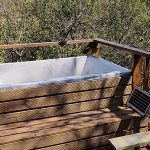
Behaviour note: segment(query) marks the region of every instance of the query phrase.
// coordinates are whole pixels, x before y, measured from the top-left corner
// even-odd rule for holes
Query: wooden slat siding
[[[133,71],[132,69],[133,75],[133,87],[137,86],[140,87],[141,86],[142,78],[142,57],[139,55],[134,54],[133,57]]]
[[[64,107],[61,111],[61,107],[52,107],[40,109],[32,110],[30,110],[19,112],[5,114],[0,116],[1,121],[0,124],[6,124],[13,123],[21,121],[27,121],[37,119],[42,119],[42,118],[58,116],[68,114],[82,112],[86,111],[90,111],[95,109],[99,106],[96,106],[97,103],[94,101],[93,103],[92,100],[89,104],[89,102],[85,102],[80,104],[79,103],[75,104],[72,104],[64,106]]]
[[[39,125],[40,125],[42,121],[43,125],[45,123],[50,123],[57,122],[65,120],[70,120],[79,118],[84,117],[96,115],[99,115],[103,113],[107,113],[111,114],[115,112],[115,114],[117,115],[118,113],[125,114],[133,113],[133,110],[129,109],[131,108],[124,107],[118,106],[120,107],[114,107],[110,109],[111,108],[100,109],[98,112],[97,110],[91,111],[83,112],[72,114],[70,114],[63,116],[54,117],[41,119],[40,120],[36,120],[24,122],[19,122],[11,124],[4,125],[0,125],[0,131],[4,130],[15,129],[15,128],[28,127]],[[120,111],[121,109],[121,112],[116,113],[118,111]]]
[[[149,76],[150,72],[149,68],[150,66],[149,67],[150,63],[150,58],[145,58],[144,67],[144,77],[143,84],[143,88],[145,91],[149,91],[149,86],[150,74]]]
[[[54,46],[59,46],[59,42],[45,42],[41,43],[32,43],[18,44],[12,44],[4,45],[0,45],[0,49],[4,49],[2,50],[7,49],[20,49],[24,48],[39,47]],[[91,42],[94,40],[90,39],[82,39],[80,40],[70,40],[66,41],[66,43],[67,45],[80,44]]]
[[[26,123],[25,126],[21,126],[18,123],[16,126],[12,125],[8,127],[7,125],[3,126],[0,126],[0,133],[1,133],[0,137],[10,135],[22,133],[37,131],[45,129],[52,128],[60,126],[75,124],[77,124],[83,122],[87,122],[93,120],[93,117],[95,121],[96,120],[113,117],[125,115],[136,115],[131,113],[135,113],[130,109],[124,109],[122,111],[118,110],[110,112],[104,112],[108,110],[106,109],[101,109],[103,110],[96,111],[92,111],[88,112],[88,116],[87,114],[83,116],[83,115],[80,114],[78,117],[74,117],[73,115],[69,115],[68,117],[62,117],[61,116],[60,121],[58,117],[56,118],[47,119],[47,123],[44,119],[38,120],[39,123],[38,124],[34,124],[33,120],[30,125]],[[124,111],[126,110],[126,112]],[[58,122],[59,120],[59,124]],[[19,126],[17,126],[18,124]]]
[[[117,132],[128,129],[128,130],[138,128],[139,126],[142,127],[146,126],[148,124],[144,122],[146,121],[140,121],[140,118],[135,116],[134,117],[129,116],[125,115],[127,116],[122,116],[121,119],[119,117],[113,118],[106,118],[102,120],[93,121],[89,121],[87,125],[87,123],[81,123],[75,126],[71,125],[53,128],[54,129],[41,130],[37,132],[24,133],[20,135],[21,134],[12,135],[4,137],[0,137],[0,144],[1,142],[0,148],[4,148],[7,150],[11,149],[11,150],[15,149],[19,149],[24,148],[24,150],[28,149],[32,149],[42,147],[64,143],[82,139],[101,135],[106,134]]]
[[[43,108],[31,109],[22,111],[18,111],[10,113],[5,113],[0,115],[0,120],[1,120],[0,124],[4,124],[21,121],[37,119],[48,117],[56,116],[73,113],[79,112],[88,111],[96,109],[98,109],[99,105],[98,106],[99,100],[95,100],[97,101],[90,101],[78,103],[69,104],[65,105],[55,106]],[[104,89],[101,92],[100,89],[97,93],[99,96],[100,94],[102,99],[103,98],[114,96],[126,95],[130,94],[132,90],[132,86],[126,86],[126,87],[121,90],[122,89],[117,89],[116,91],[116,88]],[[94,91],[93,90],[93,95],[97,94]]]
[[[130,92],[125,96],[122,94],[117,97],[112,97],[112,93],[110,89],[108,89],[111,95],[107,95],[111,97],[105,97],[105,95],[100,93],[102,91],[100,90],[96,90],[80,92],[75,93],[63,94],[54,96],[50,96],[27,99],[4,102],[1,102],[0,105],[0,113],[13,112],[13,111],[26,110],[36,108],[46,107],[50,106],[63,105],[67,104],[76,103],[93,100],[98,100],[99,105],[101,105],[98,107],[103,108],[109,107],[113,105],[115,106],[122,105],[127,100],[130,94]]]
[[[41,148],[36,149],[38,150],[79,150],[100,147],[102,147],[106,145],[110,145],[109,140],[111,138],[117,137],[125,135],[128,135],[139,132],[137,131],[131,130],[127,132],[125,131],[123,132],[119,132],[102,136],[94,137],[90,138],[77,141],[75,141],[63,144],[47,147]],[[141,132],[145,132],[147,130],[144,128],[143,127]]]
[[[52,84],[40,86],[24,88],[6,89],[0,90],[0,101],[6,101],[18,99],[22,99],[36,97],[48,95],[52,95],[59,94],[75,92],[91,90],[96,89],[111,87],[114,87],[118,85],[125,85],[132,84],[132,77],[130,76],[125,76],[121,77],[109,78],[98,80],[99,79],[93,80],[89,80],[77,82],[69,83],[56,84]]]
[[[140,49],[128,46],[129,45],[125,45],[114,42],[109,41],[101,39],[96,39],[93,41],[99,42],[101,44],[112,47],[117,49],[126,51],[132,53],[143,56],[150,57],[150,52],[142,50],[143,49]]]

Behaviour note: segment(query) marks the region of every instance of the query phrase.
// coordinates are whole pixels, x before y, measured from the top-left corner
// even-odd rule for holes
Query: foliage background
[[[99,38],[114,41],[136,47],[141,48],[148,51],[150,50],[150,21],[149,0],[144,1],[142,0],[73,0],[7,0],[0,0],[0,44],[25,43],[36,42],[59,41],[71,39],[76,39]],[[34,48],[29,50],[27,49],[17,50],[15,53],[13,50],[3,51],[0,52],[0,61],[3,62],[22,61],[52,58],[74,56],[78,55],[83,47],[77,46],[67,47],[64,48],[56,47]],[[131,60],[131,56],[126,53],[120,52],[115,53],[111,48],[106,47],[102,47],[101,52],[103,57],[126,67],[129,67]]]

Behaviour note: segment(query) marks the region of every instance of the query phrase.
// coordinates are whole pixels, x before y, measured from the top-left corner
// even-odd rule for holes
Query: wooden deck
[[[131,109],[126,109],[125,107],[121,107],[113,110],[107,109],[109,108],[93,111],[84,112],[55,117],[25,122],[15,123],[7,125],[1,125],[0,128],[1,135],[0,138],[0,149],[14,150],[23,148],[24,150],[29,149],[44,149],[44,148],[52,150],[55,149],[59,150],[60,149],[84,149],[98,147],[105,147],[110,146],[108,139],[118,136],[125,135],[147,130],[147,118],[141,118],[138,114],[133,112]]]
[[[150,53],[145,51],[114,43],[99,39],[93,40],[86,40],[68,41],[67,44],[84,43],[90,42],[85,49],[83,54],[91,49],[93,50],[93,55],[96,56],[100,54],[95,51],[97,48],[97,43],[106,45],[133,53],[134,57],[133,70],[131,75],[98,80],[98,79],[72,83],[52,84],[27,88],[22,88],[6,89],[0,90],[0,150],[29,150],[33,149],[50,150],[89,150],[87,149],[96,150],[112,150],[113,148],[108,140],[111,138],[140,132],[144,132],[148,130],[148,117],[142,117],[126,106],[126,102],[131,93],[134,86],[141,86],[142,77],[141,72],[142,68],[144,68],[143,87],[147,91],[149,88],[148,84],[149,78],[149,61]],[[59,45],[59,42],[48,42],[46,43],[38,43],[6,45],[0,46],[0,49],[31,47],[46,46]],[[142,57],[145,57],[145,63],[143,67]]]

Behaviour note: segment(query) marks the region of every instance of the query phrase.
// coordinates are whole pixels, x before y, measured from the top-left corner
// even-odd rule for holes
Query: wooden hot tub
[[[135,83],[135,79],[139,79],[138,76],[134,78],[135,73],[139,67],[135,67],[134,72],[102,59],[91,56],[81,56],[79,57],[75,57],[58,59],[16,63],[0,64],[0,145],[0,149],[5,150],[27,150],[31,149],[50,150],[71,149],[75,150],[84,149],[96,149],[105,150],[112,149],[108,139],[114,137],[148,130],[147,129],[148,125],[147,117],[143,118],[125,105]]]

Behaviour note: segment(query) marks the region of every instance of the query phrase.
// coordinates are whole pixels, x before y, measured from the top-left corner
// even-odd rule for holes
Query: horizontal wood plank
[[[136,128],[143,127],[147,125],[147,118],[146,120],[140,119],[139,115],[135,114],[129,114],[131,115],[126,115],[107,118],[97,120],[93,120],[87,122],[89,123],[84,122],[74,125],[69,125],[58,127],[40,130],[36,132],[25,133],[21,134],[17,134],[4,137],[0,137],[0,144],[1,142],[0,148],[4,147],[8,150],[13,148],[13,145],[15,145],[15,148],[18,149],[24,148],[24,150],[28,149],[32,149],[42,147],[59,144],[83,139],[110,133],[117,132],[124,130],[128,130]]]
[[[27,110],[37,108],[53,106],[54,107],[57,105],[64,105],[68,104],[75,103],[83,102],[91,100],[98,100],[99,108],[104,108],[109,107],[113,105],[115,106],[122,105],[127,100],[129,96],[131,91],[130,90],[132,89],[128,89],[129,91],[124,94],[118,95],[120,94],[116,95],[119,97],[113,97],[113,93],[116,92],[114,95],[118,92],[118,88],[116,91],[112,91],[114,90],[109,88],[105,90],[96,90],[80,92],[75,93],[63,94],[59,95],[42,97],[17,100],[13,101],[3,102],[0,103],[0,113],[12,112],[22,110]],[[119,92],[121,93],[121,88]],[[107,90],[107,93],[103,93],[106,92]],[[123,87],[122,90],[124,90]],[[124,96],[125,95],[127,96]]]
[[[134,148],[141,145],[146,144],[150,144],[150,131],[146,132],[140,133],[124,136],[122,137],[114,138],[110,139],[110,141],[117,150],[121,150],[126,149]]]
[[[118,50],[122,50],[132,53],[137,54],[143,56],[150,57],[150,52],[142,50],[142,49],[135,48],[130,46],[121,44],[114,42],[109,41],[101,39],[95,39],[95,41],[101,44],[115,48],[120,49]]]
[[[47,133],[52,134],[50,135],[56,134],[56,135],[67,131],[68,132],[73,130],[77,128],[75,127],[79,128],[79,126],[75,124],[71,125],[70,125],[55,127],[49,127],[49,130],[48,128],[41,130],[37,131],[37,130],[32,132],[24,133],[24,132],[21,134],[15,134],[14,136],[14,134],[7,136],[0,137],[1,141],[1,144],[6,142],[7,143],[11,141],[15,141],[14,140],[19,138],[20,139],[29,138],[29,140],[32,136],[34,137],[36,132],[37,137],[45,136]],[[113,122],[111,121],[116,122],[121,121],[116,117],[112,117],[114,118],[104,118],[104,120],[102,121],[99,120],[89,121],[89,125],[91,124],[92,126],[92,122],[95,123],[99,123],[101,124],[106,123],[106,124],[111,122]],[[90,126],[86,126],[87,122],[82,122],[78,125],[81,125],[81,127],[88,127]],[[122,115],[122,119],[127,120],[125,119],[129,119],[129,117],[128,117],[124,115]],[[140,126],[142,127],[144,125],[146,124],[144,123],[143,125],[143,121]],[[13,137],[13,139],[12,139],[8,137]],[[135,118],[136,115],[133,115],[132,117],[134,116]],[[115,128],[116,128],[116,126],[112,127]],[[105,131],[100,131],[103,132]],[[131,119],[131,115],[130,118]],[[136,127],[138,127],[137,125]],[[114,120],[115,118],[115,121]],[[124,127],[125,129],[125,126]],[[61,130],[58,130],[59,129]]]
[[[89,116],[89,118],[86,113],[86,116],[83,116],[81,113],[79,118],[79,115],[78,118],[73,118],[70,120],[69,121],[67,116],[66,121],[63,122],[63,120],[62,120],[62,124],[55,124],[57,123],[56,121],[58,118],[58,117],[54,119],[52,118],[49,119],[53,121],[51,122],[50,120],[48,124],[46,122],[44,126],[52,124],[51,125],[48,129],[48,132],[50,128],[53,128],[55,130],[50,132],[51,134],[55,133],[56,134],[64,131],[64,130],[57,130],[57,128],[59,128],[61,129],[62,125],[64,128],[64,125],[68,127],[70,127],[70,129],[69,128],[65,128],[65,130],[72,129],[72,124],[76,124],[81,123],[80,125],[83,123],[83,125],[82,126],[75,126],[76,129],[76,127],[78,128],[90,125],[90,121],[92,126],[93,121],[95,123],[101,123],[99,124],[113,122],[119,121],[123,119],[125,120],[129,118],[137,117],[140,118],[140,117],[141,116],[136,113],[132,113],[134,112],[130,109],[127,109],[123,107],[119,107],[120,110],[118,110],[111,112],[111,110],[107,109],[103,109],[99,111],[88,112]],[[39,124],[35,124],[35,125],[31,124],[33,126],[29,126],[30,128],[27,128],[27,130],[31,128],[37,126],[37,131],[44,130],[46,129],[42,127],[40,128],[39,129]],[[43,122],[41,119],[40,122]],[[85,123],[88,122],[88,124]],[[72,116],[71,114],[70,116]],[[144,119],[146,119],[145,117]],[[55,129],[56,127],[56,131]],[[55,120],[55,123],[54,121]],[[70,122],[67,122],[68,121]],[[2,134],[2,131],[1,132]]]
[[[54,117],[41,119],[40,120],[36,120],[20,122],[4,125],[0,125],[0,131],[2,131],[12,129],[24,127],[29,127],[33,126],[40,125],[42,121],[42,124],[47,123],[60,122],[58,121],[68,120],[68,119],[70,120],[78,118],[91,116],[96,115],[100,115],[102,113],[109,113],[109,114],[113,112],[113,114],[115,113],[116,115],[116,111],[120,111],[121,109],[121,114],[126,114],[133,113],[133,112],[130,108],[126,107],[122,107],[118,106],[120,107],[115,107],[102,109],[98,110],[83,112],[72,114],[70,114],[63,116]]]
[[[83,122],[87,122],[94,119],[95,120],[107,118],[119,116],[124,115],[130,115],[133,113],[134,113],[131,109],[127,109],[123,107],[120,107],[120,111],[119,109],[112,111],[114,110],[108,109],[104,109],[97,111],[92,111],[85,113],[80,113],[77,115],[73,115],[73,114],[63,117],[60,118],[60,117],[45,119],[38,120],[36,125],[34,121],[33,121],[29,124],[30,123],[25,123],[24,126],[22,126],[18,123],[19,126],[14,126],[14,124],[9,127],[7,125],[3,126],[0,126],[0,130],[1,134],[0,137],[3,136],[14,134],[16,134],[26,132],[37,131],[49,128],[53,128],[57,126],[62,126],[72,124],[77,124]]]
[[[21,88],[17,88],[13,89],[13,88],[4,89],[0,89],[0,102],[4,101],[8,101],[18,99],[22,99],[35,97],[39,97],[43,96],[60,94],[67,93],[83,91],[98,89],[103,88],[114,87],[124,85],[128,85],[132,84],[132,77],[130,76],[124,76],[122,77],[118,77],[102,79],[98,80],[98,79],[93,80],[89,80],[77,82],[69,83],[56,84],[40,85],[35,87]]]
[[[59,46],[59,42],[44,42],[40,43],[32,43],[18,44],[12,44],[4,45],[0,45],[0,50],[3,49],[1,50],[10,49],[20,49],[24,48],[39,47],[54,46]],[[82,39],[80,40],[70,40],[66,41],[66,43],[67,45],[78,44],[88,43],[94,41],[91,39]]]
[[[0,120],[1,120],[0,124],[5,124],[22,121],[29,120],[39,119],[43,118],[56,116],[63,115],[80,112],[93,110],[98,109],[99,109],[100,105],[99,100],[92,100],[94,101],[89,101],[77,103],[70,104],[57,106],[47,107],[43,108],[31,109],[22,111],[18,111],[10,113],[2,114],[0,116]],[[124,88],[126,89],[122,91],[120,90],[122,89],[117,90],[117,91],[113,88],[108,89],[104,89],[102,93],[101,94],[98,90],[98,94],[100,94],[102,98],[120,95],[127,95],[131,93],[132,87],[133,86],[128,86]],[[95,94],[93,91],[93,95]]]

